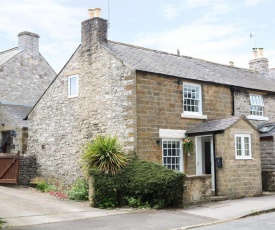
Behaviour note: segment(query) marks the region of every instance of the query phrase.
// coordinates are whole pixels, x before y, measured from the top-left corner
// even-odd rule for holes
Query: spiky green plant
[[[85,147],[83,153],[82,158],[84,163],[83,167],[84,171],[88,172],[92,169],[96,168],[107,173],[111,173],[113,175],[118,173],[127,165],[128,159],[124,153],[122,147],[119,143],[117,137],[107,136],[97,136],[94,141],[88,142]]]

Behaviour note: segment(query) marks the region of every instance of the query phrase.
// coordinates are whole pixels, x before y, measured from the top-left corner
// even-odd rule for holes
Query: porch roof
[[[221,132],[228,128],[238,121],[240,119],[244,119],[244,117],[243,116],[239,117],[235,116],[234,117],[222,119],[210,120],[204,121],[196,126],[187,131],[186,134],[189,136],[200,135],[204,134],[217,133]]]

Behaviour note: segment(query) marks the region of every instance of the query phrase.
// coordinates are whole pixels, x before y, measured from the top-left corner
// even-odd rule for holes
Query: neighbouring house
[[[275,112],[272,107],[275,102],[275,80],[269,76],[268,61],[262,54],[262,49],[253,50],[255,56],[250,63],[250,69],[236,68],[232,63],[227,66],[199,59],[162,52],[112,41],[107,39],[108,22],[99,17],[95,8],[96,16],[82,22],[81,44],[59,74],[45,92],[28,115],[29,125],[28,153],[36,155],[39,166],[38,173],[42,176],[55,176],[66,182],[73,181],[82,174],[80,160],[81,150],[86,142],[98,135],[110,134],[118,137],[128,154],[135,150],[140,158],[161,164],[171,169],[176,169],[189,175],[191,181],[200,181],[198,186],[192,187],[193,182],[189,183],[190,201],[198,200],[212,193],[219,196],[235,197],[252,196],[260,194],[262,190],[260,144],[260,137],[256,125],[275,119]],[[182,143],[186,135],[191,139],[195,147],[192,152],[183,152]]]
[[[0,52],[0,145],[0,153],[9,153],[13,154],[19,151],[23,154],[27,152],[28,121],[24,120],[26,116],[56,75],[55,71],[51,67],[39,52],[39,35],[25,31],[18,34],[18,47],[13,48],[2,52]]]

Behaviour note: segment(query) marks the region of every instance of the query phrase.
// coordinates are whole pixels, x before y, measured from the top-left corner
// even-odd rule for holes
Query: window
[[[235,137],[235,145],[236,159],[250,159],[252,158],[251,149],[251,139],[249,134],[236,134]]]
[[[78,75],[73,75],[69,77],[68,80],[68,96],[69,98],[73,97],[77,97],[78,95]]]
[[[252,94],[250,94],[250,115],[259,116],[263,116],[263,112],[264,104],[262,95]]]
[[[202,114],[201,101],[201,87],[200,85],[190,84],[183,84],[183,91],[184,109],[184,113],[195,114]]]
[[[173,170],[177,170],[182,172],[183,170],[182,150],[182,144],[181,140],[176,140],[168,139],[166,140],[162,140],[162,144],[163,166]]]

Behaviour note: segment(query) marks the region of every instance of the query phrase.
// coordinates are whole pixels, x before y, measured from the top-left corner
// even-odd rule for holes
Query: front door
[[[213,138],[212,134],[207,136],[197,136],[196,139],[196,174],[198,175],[207,174],[211,174],[212,178],[212,191],[215,191],[215,173],[214,168],[215,164],[214,163]]]

